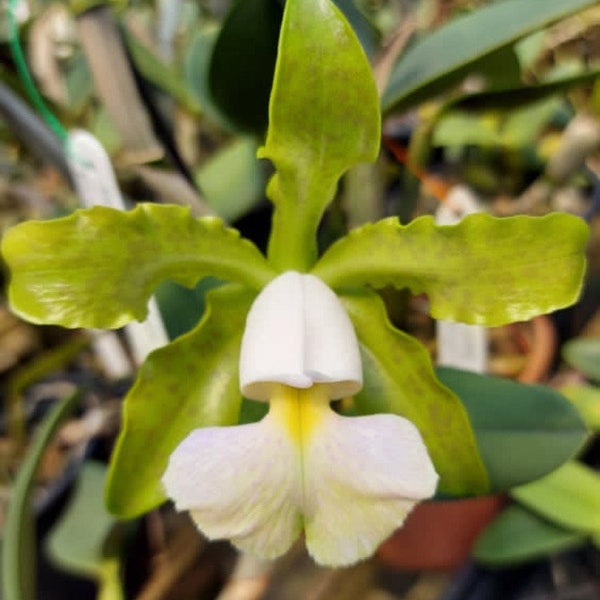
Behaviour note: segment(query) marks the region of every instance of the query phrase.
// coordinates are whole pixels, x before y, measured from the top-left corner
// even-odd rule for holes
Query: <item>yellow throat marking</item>
[[[301,448],[309,439],[311,434],[327,415],[329,409],[329,399],[327,393],[327,385],[315,384],[309,388],[301,389],[283,385],[277,386],[270,400],[270,412],[273,418],[277,419],[289,434],[292,440]]]

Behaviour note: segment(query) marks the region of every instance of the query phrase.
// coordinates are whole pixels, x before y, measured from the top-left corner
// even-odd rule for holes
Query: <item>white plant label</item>
[[[488,338],[486,329],[478,325],[470,325],[439,320],[436,324],[437,348],[437,363],[442,366],[448,366],[479,373],[487,372],[488,356]],[[452,225],[457,223],[466,215],[479,212],[480,208],[477,198],[469,188],[461,185],[455,185],[450,191],[444,202],[436,212],[436,222],[440,225]]]
[[[110,159],[100,142],[90,133],[84,130],[74,130],[69,133],[67,144],[67,157],[76,191],[84,208],[90,208],[94,206],[103,206],[125,211],[126,205],[120,191]],[[125,331],[134,361],[139,366],[151,351],[168,343],[169,339],[164,326],[156,300],[153,296],[149,301],[148,316],[144,322],[134,322],[127,325]],[[114,361],[108,355],[104,363],[112,365]],[[108,371],[114,373],[115,369],[113,364]],[[114,353],[115,347],[113,343],[110,353]],[[100,348],[96,348],[100,353],[105,351]]]

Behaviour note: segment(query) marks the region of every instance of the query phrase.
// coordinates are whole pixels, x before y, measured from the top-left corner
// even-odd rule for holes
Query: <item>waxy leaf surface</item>
[[[436,373],[440,380],[459,397],[469,416],[481,454],[489,476],[492,490],[503,491],[546,475],[577,453],[587,438],[586,428],[578,412],[566,398],[547,386],[521,384],[507,379],[473,373],[445,367],[437,367]]]
[[[526,507],[554,523],[577,531],[590,532],[600,532],[600,474],[592,468],[576,461],[569,461],[548,475],[538,480],[511,490],[512,496]]]
[[[211,53],[208,77],[208,82],[212,99],[229,121],[242,131],[249,132],[262,136],[266,129],[268,118],[268,105],[276,59],[279,29],[282,16],[282,5],[276,0],[236,0],[223,24]]]
[[[468,74],[470,67],[479,62],[489,55],[506,47],[530,33],[594,4],[595,0],[508,0],[499,2],[455,19],[415,44],[400,57],[393,70],[382,100],[384,110],[405,109],[449,87]]]
[[[543,217],[518,216],[498,219],[484,213],[466,216],[457,226],[436,226],[433,217],[420,217],[404,227],[395,217],[361,227],[330,246],[312,271],[334,289],[366,285],[381,287],[391,284],[397,287],[409,287],[413,293],[428,293],[431,313],[436,318],[492,326],[523,320],[570,305],[577,299],[585,267],[584,251],[589,229],[582,219],[565,214],[554,214]]]
[[[228,228],[217,218],[196,219],[183,207],[141,204],[131,211],[122,211],[101,207],[77,211],[68,217],[49,221],[29,221],[14,227],[6,233],[2,242],[2,254],[12,273],[9,296],[13,309],[30,321],[74,327],[117,328],[134,319],[143,320],[147,312],[147,302],[157,284],[168,278],[190,287],[205,275],[216,275],[260,290],[275,274],[256,247],[240,237],[236,230]]]
[[[366,414],[391,412],[407,418],[415,424],[423,437],[440,478],[438,492],[457,495],[468,495],[487,492],[488,488],[488,479],[476,445],[475,439],[467,414],[456,396],[436,379],[428,353],[422,345],[410,336],[394,328],[387,318],[382,302],[376,294],[366,291],[350,294],[344,294],[341,298],[353,322],[361,347],[363,366],[364,388],[354,399],[359,413]]]
[[[279,268],[309,269],[316,258],[315,232],[324,210],[335,194],[338,178],[355,163],[374,160],[379,150],[380,120],[378,96],[368,61],[351,28],[339,10],[328,0],[289,0],[286,4],[279,42],[279,51],[269,109],[269,127],[265,146],[259,152],[260,157],[271,159],[277,171],[266,190],[275,207],[269,250],[270,257]]]
[[[107,490],[107,503],[110,510],[121,517],[137,516],[155,507],[166,499],[160,480],[171,454],[175,448],[192,430],[200,427],[233,425],[237,423],[241,400],[238,377],[239,350],[246,316],[254,296],[249,291],[228,286],[208,293],[208,309],[198,327],[168,345],[153,352],[140,369],[135,384],[125,399],[123,427],[112,459]]]
[[[473,557],[478,561],[488,565],[497,566],[504,566],[539,559],[545,556],[580,546],[585,543],[587,535],[567,530],[553,524],[518,505],[511,505],[504,510],[484,531],[477,541],[473,549]]]

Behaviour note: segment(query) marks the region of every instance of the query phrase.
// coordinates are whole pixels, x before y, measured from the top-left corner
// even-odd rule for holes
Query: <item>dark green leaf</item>
[[[453,85],[457,74],[464,75],[466,70],[489,55],[506,47],[529,34],[569,15],[594,4],[596,0],[505,0],[457,18],[418,42],[400,57],[392,72],[388,86],[383,95],[382,104],[384,110],[405,109],[426,99],[430,94],[439,92],[440,81],[445,81],[446,85]]]
[[[283,6],[275,0],[237,0],[231,10],[223,25],[213,50],[209,73],[209,84],[215,103],[230,122],[243,131],[263,135],[267,127],[269,98],[277,54],[277,46]]]
[[[543,476],[559,466],[574,455],[581,447],[587,436],[586,428],[577,410],[555,390],[544,386],[521,384],[510,380],[441,367],[436,370],[440,380],[457,394],[466,409],[471,420],[478,446],[489,476],[493,491],[502,491]]]
[[[473,549],[473,557],[478,561],[491,566],[507,566],[534,560],[583,545],[586,540],[586,535],[564,529],[544,520],[519,505],[513,505],[508,507],[489,525],[478,539]]]

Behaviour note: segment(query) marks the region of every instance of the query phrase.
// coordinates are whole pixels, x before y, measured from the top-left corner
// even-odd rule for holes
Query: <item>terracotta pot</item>
[[[489,334],[493,351],[489,359],[488,372],[492,374],[515,379],[523,383],[536,383],[546,381],[552,368],[558,346],[557,333],[552,319],[546,315],[534,317],[531,321],[524,323],[516,323],[491,329]]]
[[[505,495],[491,495],[481,497],[449,501],[426,501],[417,506],[407,519],[405,525],[384,542],[378,551],[378,558],[388,566],[410,570],[444,570],[457,568],[469,555],[473,544],[484,528],[507,502]]]

